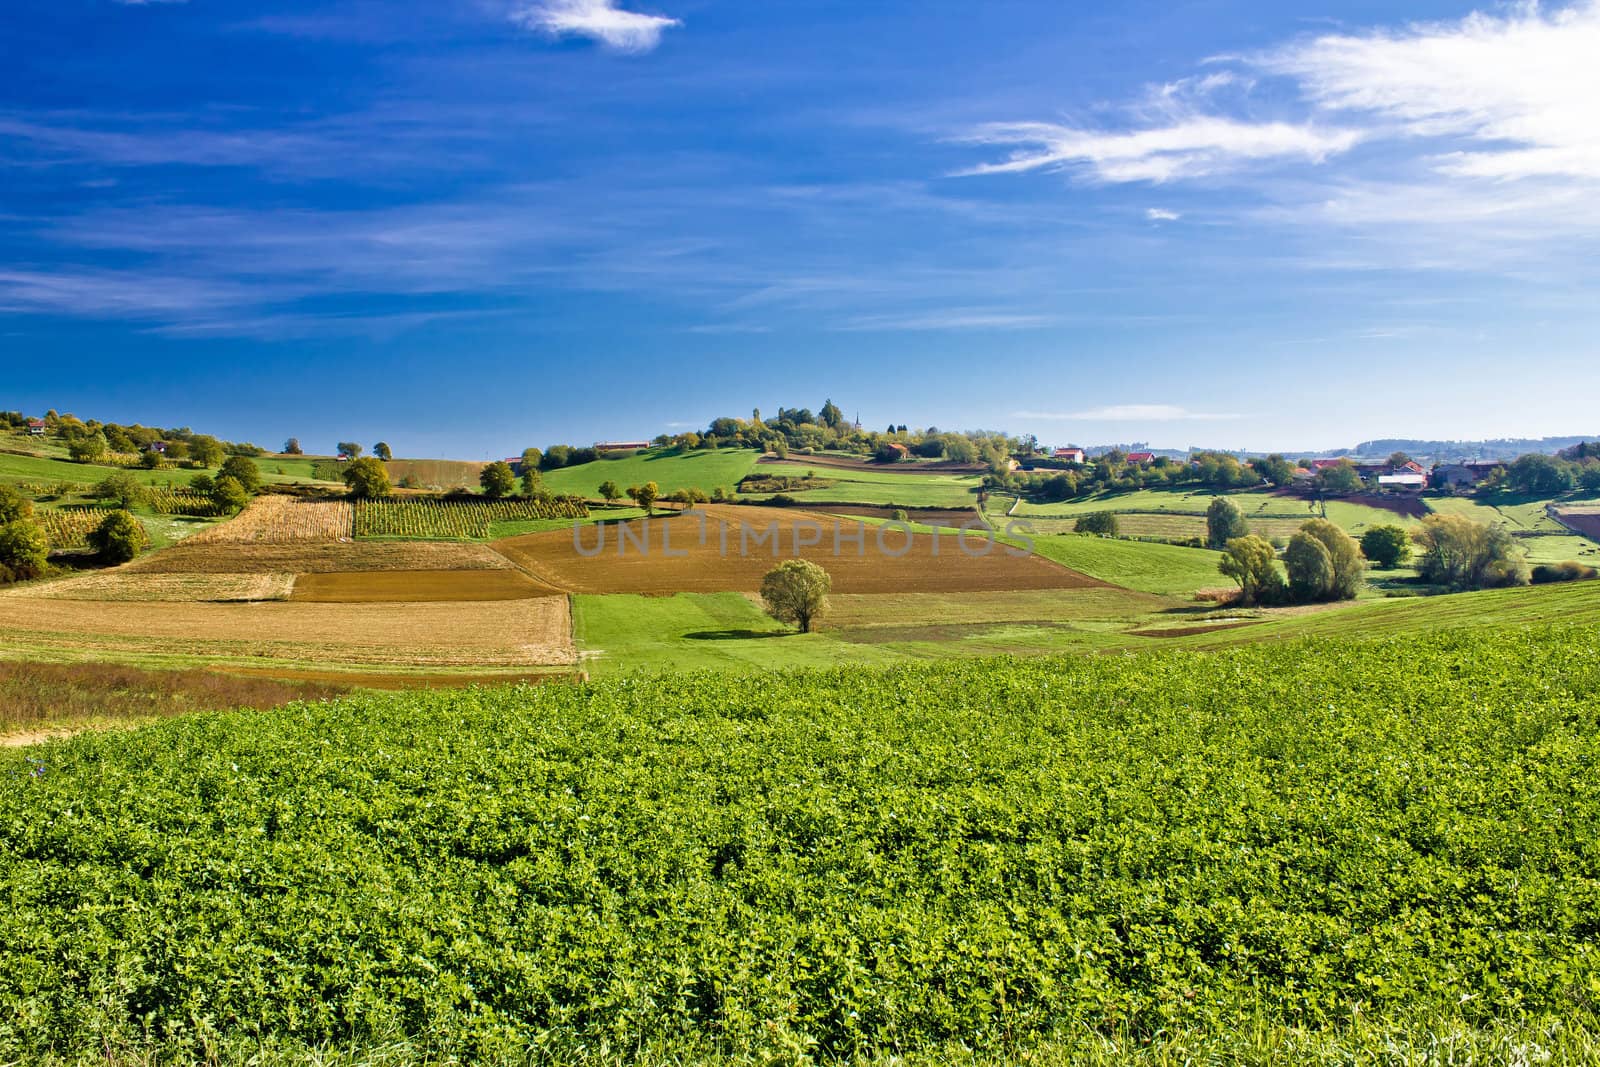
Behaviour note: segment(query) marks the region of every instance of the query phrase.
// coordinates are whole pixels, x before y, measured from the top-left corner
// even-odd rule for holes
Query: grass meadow
[[[731,490],[754,466],[758,455],[753,449],[729,449],[683,451],[655,449],[543,472],[544,487],[553,493],[578,495],[592,500],[599,497],[598,486],[606,480],[614,481],[620,489],[655,481],[663,496],[680,489],[699,488],[709,493],[718,486]]]

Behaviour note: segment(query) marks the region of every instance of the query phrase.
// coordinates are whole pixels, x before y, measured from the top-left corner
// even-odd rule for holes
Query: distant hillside
[[[1529,453],[1543,453],[1552,454],[1584,442],[1600,439],[1600,434],[1578,436],[1559,436],[1515,439],[1511,438],[1474,441],[1437,441],[1406,439],[1384,439],[1364,442],[1345,453],[1354,457],[1386,457],[1397,451],[1406,453],[1416,459],[1485,460],[1512,460]]]

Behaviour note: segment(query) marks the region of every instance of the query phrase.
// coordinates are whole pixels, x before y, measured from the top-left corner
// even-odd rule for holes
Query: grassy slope
[[[92,485],[119,471],[130,472],[141,484],[163,488],[183,488],[198,471],[185,469],[145,470],[141,468],[119,468],[79,463],[68,460],[0,453],[0,482],[15,484],[24,482],[50,485],[63,482],[81,485]],[[263,482],[284,484],[315,481],[310,471],[311,462],[303,459],[267,457],[253,460],[261,471]],[[279,466],[286,470],[284,474],[276,473]],[[214,468],[204,473],[216,474]]]
[[[0,1021],[0,1060],[137,1058],[150,1041],[171,1061],[229,1060],[325,1043],[390,1046],[393,1060],[598,1062],[631,1057],[683,1064],[716,1052],[742,1064],[938,1053],[959,1041],[1018,1063],[1040,1041],[1047,1061],[1253,1062],[1543,1062],[1543,1054],[1497,1046],[1494,1034],[1560,1024],[1542,1046],[1593,1048],[1600,959],[1592,949],[1600,796],[1590,785],[1600,746],[1592,709],[1600,675],[1591,632],[1445,637],[1428,648],[1329,642],[1205,655],[1009,660],[720,680],[701,676],[353,700],[264,714],[199,716],[47,746],[12,758],[0,797]],[[1094,1055],[1052,1054],[1057,1041]]]
[[[1068,534],[1034,537],[1035,552],[1070,568],[1117,585],[1143,592],[1161,594],[1183,594],[1206,588],[1216,588],[1229,584],[1218,572],[1220,553],[1207,550]]]
[[[807,467],[802,456],[783,463],[762,464],[757,472],[764,474],[800,476],[813,471],[818,477],[833,480],[835,485],[812,490],[791,492],[786,495],[811,504],[842,502],[913,507],[969,507],[974,504],[981,479],[974,475],[965,475],[896,473],[891,466],[880,470],[849,471],[825,467]]]
[[[725,449],[679,453],[667,450],[655,449],[617,459],[603,459],[592,463],[543,472],[544,485],[550,492],[598,498],[598,485],[607,480],[614,481],[621,489],[655,480],[664,495],[683,488],[699,488],[709,493],[718,486],[731,490],[753,467],[758,454],[748,449]]]
[[[629,595],[573,596],[574,632],[580,652],[592,656],[583,665],[594,675],[705,669],[740,671],[890,662],[900,658],[893,653],[859,649],[825,633],[800,635],[770,619],[746,597],[733,593],[649,597]]]

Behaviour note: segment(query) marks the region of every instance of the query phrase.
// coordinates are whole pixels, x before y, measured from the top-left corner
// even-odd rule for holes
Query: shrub
[[[1074,531],[1083,534],[1093,534],[1103,536],[1116,536],[1119,529],[1117,517],[1114,513],[1104,511],[1087,514],[1080,517],[1074,525]]]
[[[358,499],[372,499],[388,496],[392,491],[387,469],[380,460],[369,457],[353,459],[345,465],[342,476],[352,496]]]
[[[1418,568],[1426,581],[1462,590],[1526,584],[1529,576],[1524,556],[1512,537],[1503,530],[1475,522],[1462,516],[1438,514],[1428,516],[1415,537],[1420,549]]]
[[[1269,602],[1278,598],[1282,585],[1282,578],[1277,569],[1274,548],[1264,539],[1254,534],[1231,539],[1218,566],[1220,573],[1235,580],[1240,586],[1239,602],[1247,606],[1265,601]]]
[[[1290,593],[1296,601],[1317,601],[1331,599],[1336,581],[1336,572],[1332,557],[1321,540],[1303,531],[1294,535],[1284,552],[1284,563],[1287,571]]]
[[[10,486],[0,485],[0,526],[29,518],[33,515],[33,504]]]
[[[1361,588],[1365,566],[1358,544],[1338,526],[1324,519],[1314,519],[1302,524],[1301,532],[1317,539],[1327,551],[1333,568],[1332,582],[1326,593],[1326,599],[1350,599],[1355,597]]]
[[[225,475],[215,481],[210,496],[215,505],[227,512],[236,512],[243,509],[249,503],[249,496],[242,485],[233,477]]]
[[[1575,561],[1567,561],[1562,563],[1549,565],[1539,565],[1531,571],[1531,580],[1533,584],[1549,584],[1582,580],[1592,580],[1600,575],[1600,571]]]
[[[145,487],[133,475],[126,472],[118,472],[109,476],[91,490],[91,495],[97,499],[109,501],[124,509],[128,509],[142,502],[146,495]]]
[[[89,536],[89,545],[103,558],[114,563],[127,562],[135,558],[148,542],[147,534],[141,524],[127,510],[118,510],[110,513]]]
[[[235,455],[226,460],[219,469],[219,477],[232,477],[247,494],[254,494],[261,489],[261,479],[259,469],[251,459],[239,455]]]
[[[485,466],[480,473],[479,479],[484,495],[494,499],[510,496],[516,489],[516,477],[509,464],[503,461],[496,461]]]
[[[0,582],[31,579],[43,575],[48,567],[49,540],[40,525],[24,517],[0,524]]]
[[[1360,542],[1361,551],[1366,558],[1381,568],[1392,569],[1406,562],[1411,556],[1411,543],[1409,533],[1401,527],[1390,525],[1372,527],[1363,536]]]

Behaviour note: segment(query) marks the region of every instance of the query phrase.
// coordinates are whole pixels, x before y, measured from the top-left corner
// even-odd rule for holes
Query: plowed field
[[[316,573],[300,575],[295,582],[292,600],[298,602],[330,603],[465,602],[511,601],[551,595],[559,592],[514,570],[439,571],[384,571]]]
[[[1016,557],[998,544],[982,557],[964,552],[955,534],[909,536],[899,528],[864,526],[854,521],[788,509],[706,506],[684,515],[583,530],[576,546],[572,531],[535,534],[494,543],[494,548],[523,569],[555,587],[577,593],[650,593],[754,591],[779,559],[798,556],[820,564],[831,574],[835,593],[952,592],[1103,587],[1103,583],[1038,556]],[[977,534],[967,540],[972,553],[982,552],[988,544]]]

